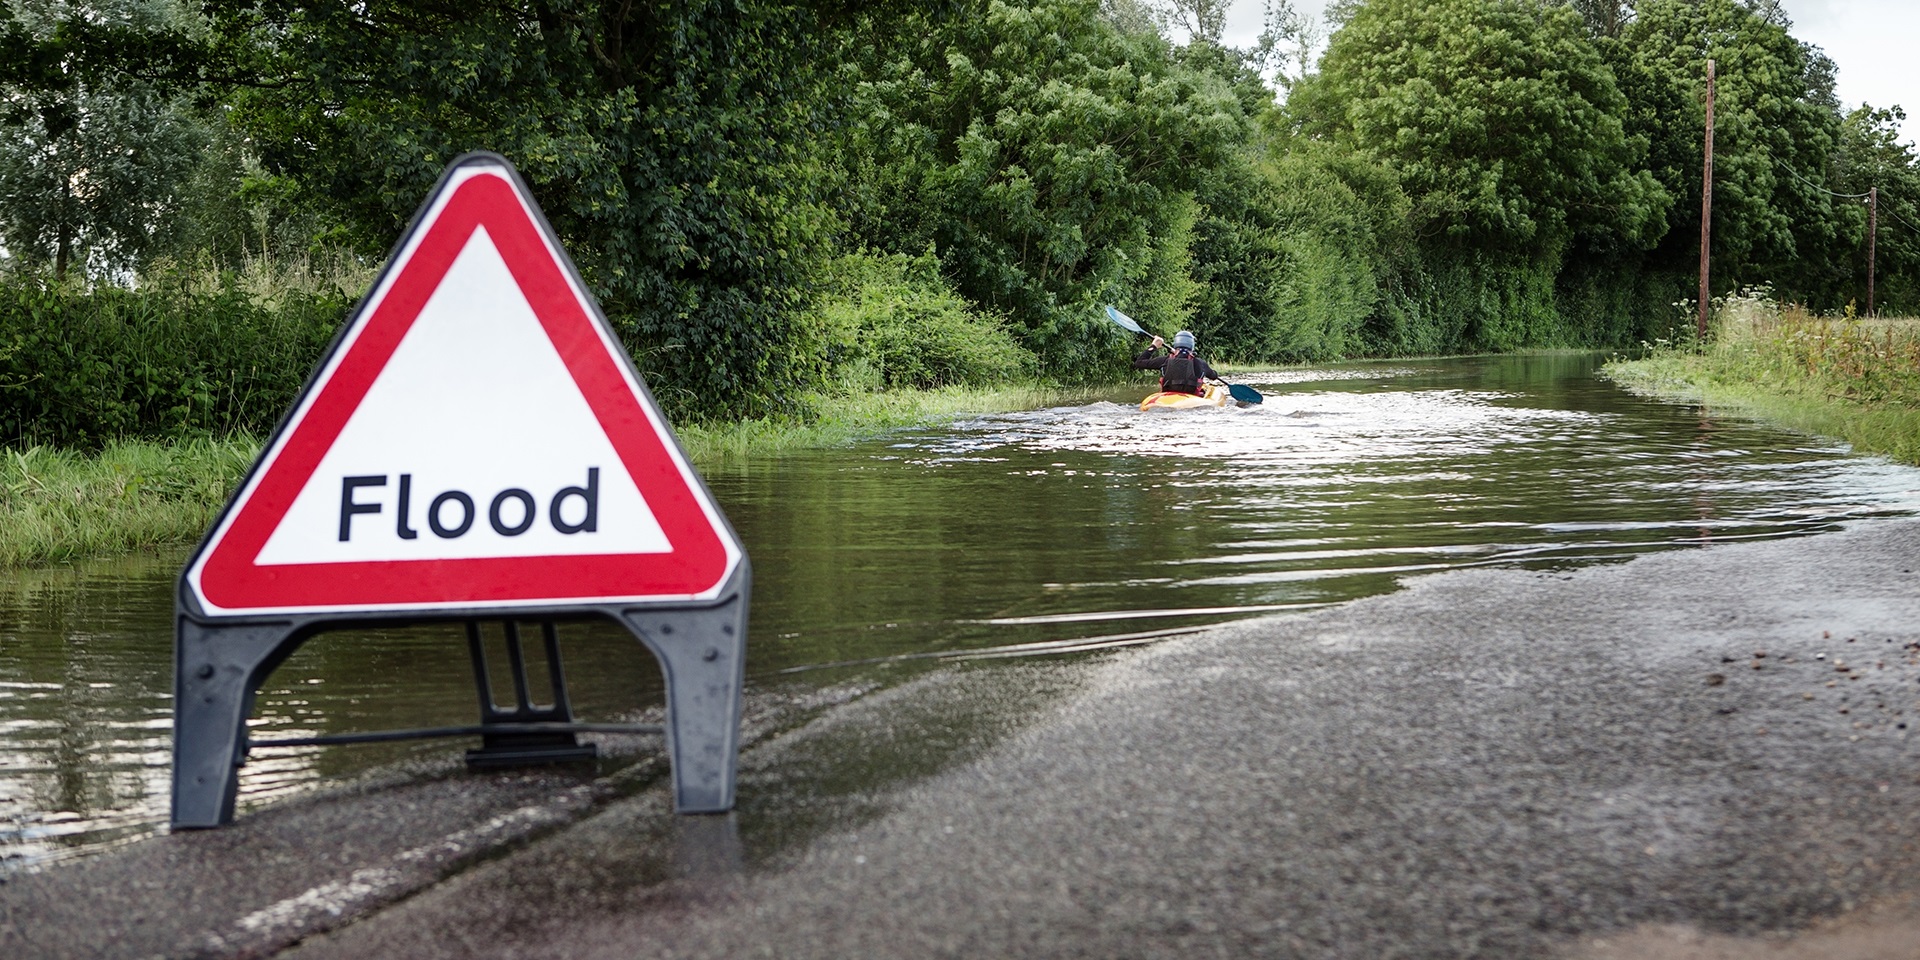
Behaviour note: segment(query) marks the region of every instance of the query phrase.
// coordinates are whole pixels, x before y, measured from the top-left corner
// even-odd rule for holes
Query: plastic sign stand
[[[172,825],[209,828],[232,821],[255,691],[302,642],[323,630],[355,625],[604,618],[623,624],[662,664],[667,690],[666,734],[677,812],[719,812],[732,808],[751,568],[742,547],[515,170],[498,155],[474,152],[454,160],[180,577],[177,595]]]

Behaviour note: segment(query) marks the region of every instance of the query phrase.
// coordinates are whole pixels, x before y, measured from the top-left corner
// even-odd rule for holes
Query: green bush
[[[163,438],[269,432],[296,396],[345,315],[349,302],[335,295],[287,293],[273,306],[260,305],[230,284],[210,291],[163,285],[137,291],[106,287],[82,292],[17,278],[0,282],[0,446],[40,444],[93,450],[119,438]]]
[[[1660,269],[1644,261],[1621,258],[1596,258],[1592,260],[1569,260],[1555,281],[1560,312],[1580,334],[1575,345],[1613,347],[1651,340],[1663,335],[1672,320],[1674,302],[1694,297],[1697,286],[1696,275]]]
[[[828,270],[828,289],[817,309],[826,350],[827,382],[846,392],[901,388],[928,389],[947,386],[975,386],[1010,382],[1033,378],[1038,366],[1035,356],[1020,346],[1002,319],[976,311],[952,290],[939,273],[939,261],[930,252],[921,256],[854,254],[837,259]]]

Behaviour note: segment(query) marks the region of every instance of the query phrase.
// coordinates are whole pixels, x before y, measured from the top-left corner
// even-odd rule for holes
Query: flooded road
[[[710,469],[707,479],[748,546],[755,569],[748,700],[840,682],[876,682],[940,660],[1038,655],[1143,643],[1227,619],[1333,603],[1387,591],[1408,574],[1467,566],[1584,564],[1706,542],[1781,537],[1830,529],[1849,519],[1920,511],[1920,471],[1848,454],[1839,445],[1630,396],[1593,376],[1593,356],[1549,355],[1342,366],[1247,377],[1270,396],[1260,407],[1138,413],[1138,389],[1077,404],[896,433],[844,449],[802,452]],[[151,833],[164,821],[169,764],[172,585],[182,554],[9,574],[0,584],[0,856],[12,867],[48,862]],[[421,628],[320,636],[272,676],[258,703],[255,736],[291,736],[472,722],[474,697],[462,634]],[[575,704],[584,720],[630,720],[658,708],[658,669],[623,635],[602,626],[568,625],[563,634]],[[316,783],[413,756],[455,756],[465,742],[259,750],[242,774],[242,804],[258,804]]]

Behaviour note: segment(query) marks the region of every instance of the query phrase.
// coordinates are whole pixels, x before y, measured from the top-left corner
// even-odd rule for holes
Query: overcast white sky
[[[1913,62],[1920,37],[1920,3],[1913,0],[1784,0],[1783,5],[1793,23],[1792,35],[1822,48],[1838,65],[1838,94],[1844,106],[1850,109],[1865,101],[1877,107],[1902,106],[1909,115],[1902,129],[1908,143],[1920,142],[1920,66]],[[1223,38],[1233,45],[1249,45],[1261,28],[1262,0],[1236,0]],[[1325,0],[1293,0],[1298,9],[1318,16]]]

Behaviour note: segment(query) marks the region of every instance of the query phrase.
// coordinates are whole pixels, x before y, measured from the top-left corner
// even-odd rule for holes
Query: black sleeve
[[[1168,355],[1155,356],[1156,349],[1151,346],[1135,358],[1132,365],[1135,369],[1164,369]]]
[[[1219,375],[1209,364],[1204,361],[1198,361],[1197,368],[1199,373],[1206,377],[1216,379],[1221,379]]]

